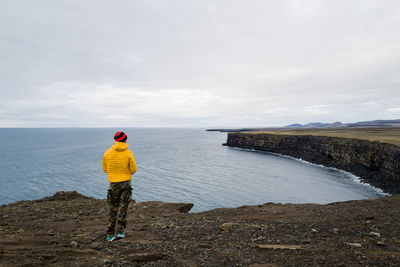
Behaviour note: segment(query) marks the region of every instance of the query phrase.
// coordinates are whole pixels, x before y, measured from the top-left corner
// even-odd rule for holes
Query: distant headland
[[[300,124],[296,123],[285,126],[279,127],[258,127],[236,128],[223,128],[207,129],[207,131],[233,132],[252,131],[267,131],[285,129],[296,129],[319,128],[354,128],[377,127],[400,127],[400,119],[396,119],[394,120],[382,120],[364,121],[352,123],[332,122],[334,123],[313,122],[305,124]]]

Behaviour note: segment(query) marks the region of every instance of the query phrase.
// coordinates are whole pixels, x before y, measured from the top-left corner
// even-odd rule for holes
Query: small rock
[[[57,245],[58,244],[58,240],[54,239],[50,241],[47,243],[50,245]]]
[[[49,231],[48,230],[46,234],[52,236],[56,235],[53,231],[51,228]]]
[[[357,243],[345,242],[346,245],[356,248],[360,248],[363,246],[361,244]]]
[[[220,229],[221,231],[225,231],[234,226],[239,225],[236,223],[225,223],[221,225],[220,224]]]
[[[196,267],[198,266],[196,262],[191,260],[181,260],[181,264],[182,263],[184,267]]]
[[[162,259],[164,256],[164,254],[156,252],[145,252],[143,253],[133,253],[128,255],[127,258],[132,261],[140,261],[138,262],[147,261],[156,261]]]
[[[179,206],[177,210],[181,213],[187,213],[191,210],[194,205],[193,203],[185,203],[181,204],[180,208]]]
[[[93,242],[95,243],[91,243],[89,246],[89,248],[97,250],[100,250],[101,248],[101,243],[97,242]]]
[[[208,249],[213,247],[209,244],[205,243],[201,243],[197,246],[200,248],[207,248]]]
[[[377,246],[383,247],[388,246],[382,241],[377,241],[376,245],[377,243]]]
[[[112,259],[104,259],[103,261],[104,265],[112,265],[114,262],[114,260]]]
[[[294,250],[301,249],[301,246],[295,245],[284,245],[268,244],[260,244],[256,246],[261,249],[285,249]]]
[[[39,260],[44,261],[49,261],[53,262],[55,261],[53,260],[58,261],[58,258],[54,256],[50,255],[40,255],[39,258]]]
[[[71,241],[71,245],[74,247],[78,247],[79,245],[79,243],[75,241]]]
[[[368,235],[370,236],[381,237],[380,233],[376,232],[370,232]]]

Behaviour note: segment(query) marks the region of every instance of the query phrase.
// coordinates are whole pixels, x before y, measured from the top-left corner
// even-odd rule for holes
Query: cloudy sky
[[[35,0],[0,0],[0,127],[79,127],[83,126],[166,127],[170,126],[227,127],[272,126],[320,121],[325,122],[350,122],[378,119],[400,119],[400,1],[396,0],[214,0]]]

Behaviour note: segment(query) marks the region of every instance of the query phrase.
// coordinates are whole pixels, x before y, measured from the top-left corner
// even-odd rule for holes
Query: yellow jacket
[[[131,180],[131,175],[137,171],[137,167],[133,153],[128,149],[128,145],[124,142],[116,142],[111,148],[106,151],[103,157],[102,164],[104,172],[107,173],[108,179],[110,183],[118,182],[122,182]]]

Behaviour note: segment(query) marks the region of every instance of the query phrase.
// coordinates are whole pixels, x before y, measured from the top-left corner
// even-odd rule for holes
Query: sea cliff
[[[277,153],[303,159],[310,162],[344,170],[359,176],[362,180],[372,185],[381,189],[387,193],[396,194],[400,194],[400,147],[392,144],[351,138],[345,138],[324,136],[302,135],[272,134],[274,133],[228,133],[227,141],[225,145],[232,147]]]

